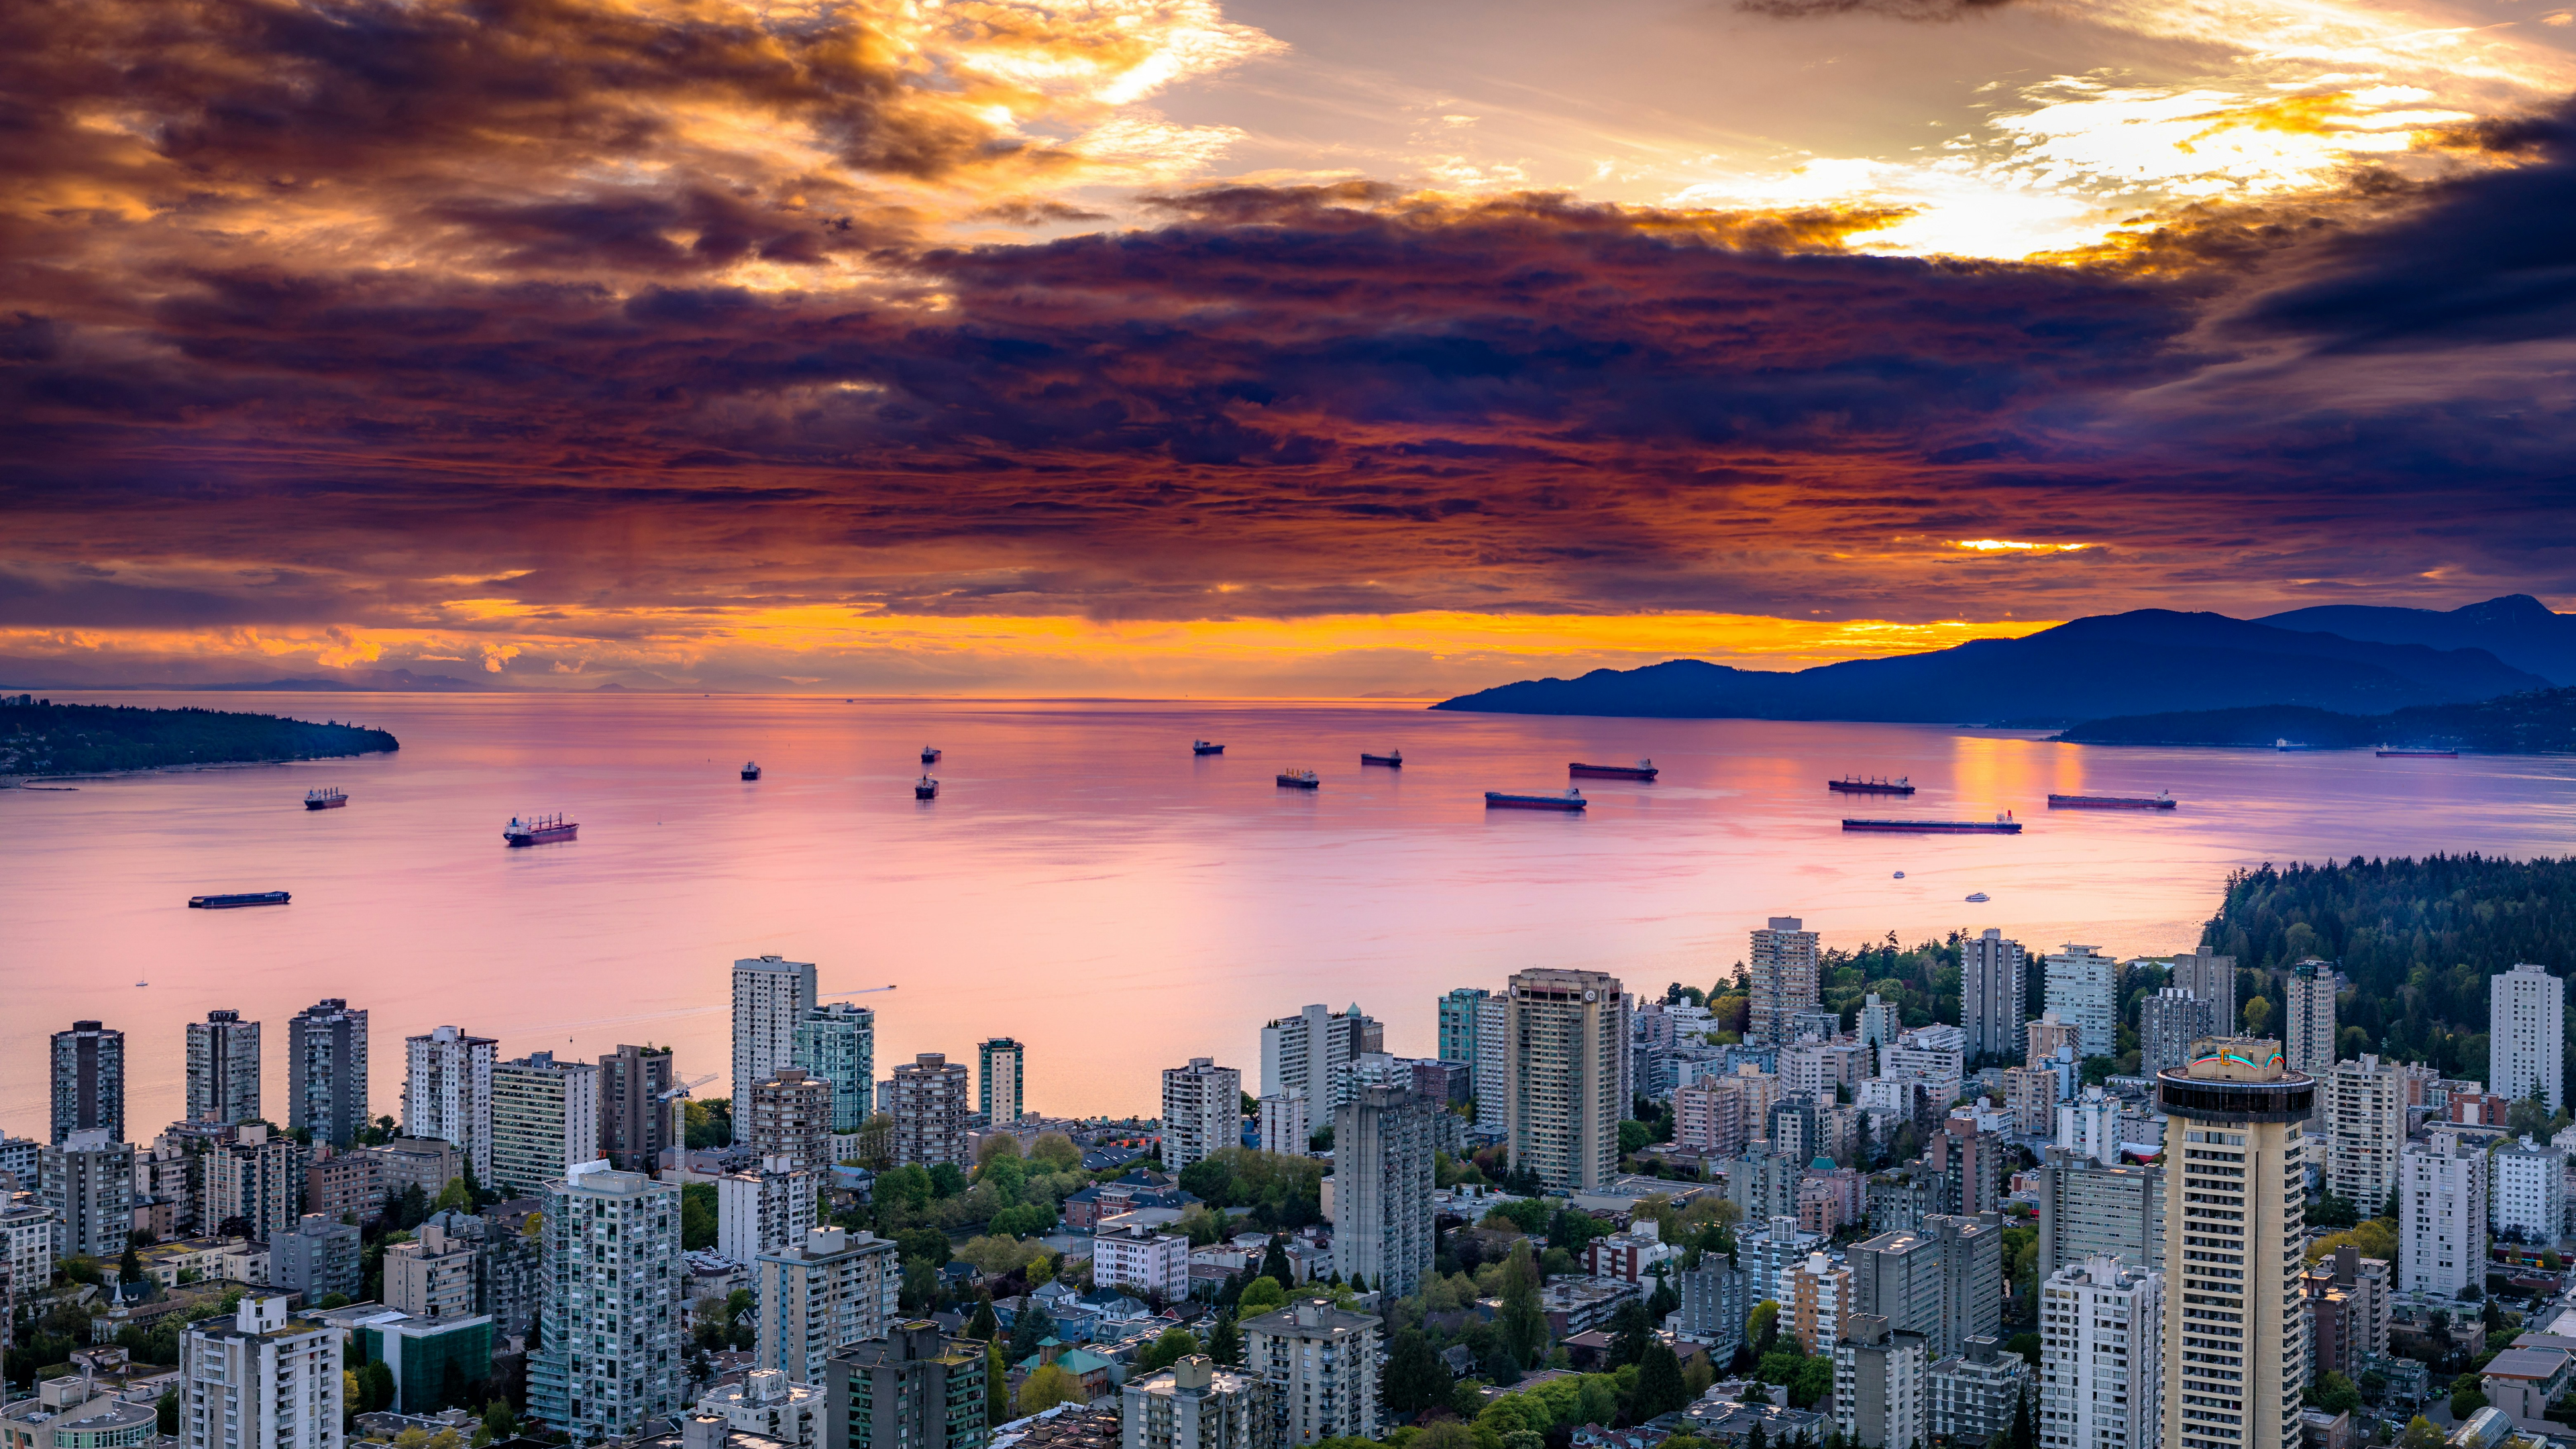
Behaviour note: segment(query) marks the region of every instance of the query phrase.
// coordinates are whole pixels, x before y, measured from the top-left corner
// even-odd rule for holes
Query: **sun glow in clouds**
[[[1955,547],[1982,552],[2012,551],[2039,553],[2080,551],[2092,546],[2086,543],[2057,544],[1991,539],[1953,541]]]

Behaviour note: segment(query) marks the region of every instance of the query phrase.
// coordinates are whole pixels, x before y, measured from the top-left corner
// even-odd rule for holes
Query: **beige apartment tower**
[[[1764,1045],[1784,1043],[1791,1039],[1791,1018],[1798,1010],[1815,1006],[1819,1001],[1818,934],[1804,929],[1800,918],[1769,917],[1766,928],[1752,931],[1747,973],[1749,999],[1747,1042]]]
[[[2325,1181],[2329,1193],[2353,1203],[2364,1216],[2377,1215],[2399,1183],[2400,1154],[2406,1141],[2407,1082],[2401,1066],[2367,1054],[2337,1062],[2317,1079],[2323,1096],[2321,1129],[2326,1139]]]
[[[1617,1125],[1630,1106],[1622,1097],[1630,1004],[1619,979],[1595,972],[1540,967],[1513,975],[1507,983],[1504,1065],[1508,1080],[1504,1122],[1509,1165],[1530,1168],[1547,1186],[1586,1190],[1597,1188],[1616,1174],[1618,1159]]]
[[[2158,1101],[2166,1115],[2163,1449],[2299,1449],[2303,1386],[2308,1379],[2302,1287],[2304,1219],[2303,1125],[2315,1111],[2314,1079],[2285,1068],[2277,1041],[2221,1037],[2205,1044],[2184,1067],[2158,1073]]]
[[[2283,1042],[2284,1066],[2315,1079],[2331,1069],[2336,1057],[2336,972],[2331,963],[2313,959],[2302,961],[2290,968],[2287,984],[2287,1007]]]

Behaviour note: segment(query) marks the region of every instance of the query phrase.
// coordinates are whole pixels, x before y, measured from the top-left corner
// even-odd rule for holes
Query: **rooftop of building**
[[[1329,1298],[1306,1298],[1270,1313],[1246,1320],[1240,1326],[1243,1331],[1285,1336],[1352,1333],[1379,1326],[1383,1322],[1378,1316],[1336,1308]]]
[[[2565,1349],[2537,1347],[2510,1347],[2492,1358],[2481,1372],[2482,1377],[2544,1381],[2564,1375],[2575,1356]]]
[[[1007,1422],[994,1428],[989,1449],[1114,1449],[1121,1443],[1121,1415],[1116,1409],[1064,1403],[1033,1416]]]

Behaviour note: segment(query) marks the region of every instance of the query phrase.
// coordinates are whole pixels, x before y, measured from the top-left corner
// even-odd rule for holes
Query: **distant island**
[[[1540,715],[1865,721],[2052,728],[2169,708],[2185,701],[2211,710],[2300,705],[2312,711],[2375,715],[2410,707],[2462,703],[2548,688],[2559,681],[2508,664],[2486,649],[2352,638],[2205,613],[2140,610],[2082,618],[2017,639],[1978,639],[1953,648],[1790,671],[1747,670],[1695,660],[1675,660],[1631,670],[1597,670],[1577,678],[1523,681],[1439,702],[1432,709]],[[2452,619],[2453,639],[2471,627]]]
[[[2454,749],[2497,754],[2576,753],[2576,688],[2524,692],[2476,702],[2411,707],[2384,714],[2358,715],[2301,707],[2267,707],[2159,713],[2092,720],[2067,729],[2054,738],[2074,743],[2123,745],[2273,746],[2277,740],[2315,749],[2375,747]]]
[[[91,774],[193,765],[264,762],[341,757],[399,750],[399,742],[387,731],[335,723],[317,723],[274,716],[187,708],[169,709],[15,702],[28,697],[13,694],[0,703],[0,776]]]

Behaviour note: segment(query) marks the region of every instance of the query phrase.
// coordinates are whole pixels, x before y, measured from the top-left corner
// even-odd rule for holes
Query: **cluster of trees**
[[[2488,977],[2516,962],[2561,963],[2576,955],[2576,858],[2512,861],[2469,854],[2271,867],[2231,874],[2220,908],[2203,930],[2201,949],[2236,956],[2241,980],[2261,990],[2263,1023],[2270,1026],[2283,1004],[2274,974],[2310,956],[2336,962],[2355,988],[2338,1002],[2342,1055],[2374,1050],[2394,1060],[2428,1062],[2447,1075],[2487,1081]],[[2489,1084],[2508,1097],[2529,1097],[2532,1083]],[[2247,1001],[2249,1028],[2257,1009]]]
[[[1315,1158],[1229,1146],[1182,1170],[1179,1186],[1214,1209],[1250,1208],[1243,1221],[1252,1231],[1289,1232],[1321,1222],[1321,1184],[1324,1165]],[[1194,1231],[1194,1243],[1202,1241]]]
[[[171,709],[78,705],[0,705],[0,773],[79,773],[156,768],[172,765],[336,757],[398,750],[398,740],[385,731],[331,723],[318,724],[281,717],[190,708]]]

